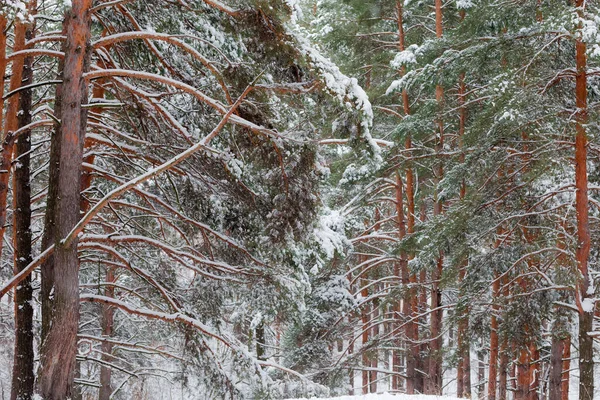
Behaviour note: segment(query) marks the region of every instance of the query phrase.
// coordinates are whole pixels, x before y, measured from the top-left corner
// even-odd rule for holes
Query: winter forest
[[[332,398],[379,399],[600,400],[600,114],[600,1],[589,0],[0,0],[0,400],[253,399]]]

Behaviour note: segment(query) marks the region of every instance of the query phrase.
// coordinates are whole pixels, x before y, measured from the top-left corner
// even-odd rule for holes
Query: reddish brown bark
[[[20,94],[17,93],[9,98],[4,125],[4,129],[2,139],[2,151],[0,163],[0,256],[1,258],[6,226],[7,212],[8,206],[7,202],[10,174],[13,158],[14,140],[10,140],[10,135],[18,129],[18,114],[20,102]],[[24,58],[18,58],[12,62],[12,73],[9,86],[9,91],[11,92],[21,87],[24,62]],[[15,21],[13,52],[23,50],[25,46],[26,25],[19,20]]]
[[[86,192],[91,187],[93,175],[91,169],[85,168],[82,172],[81,185],[81,190],[82,194],[81,201],[81,210],[85,212],[89,211],[90,205]],[[105,92],[104,86],[105,80],[100,78],[95,84],[92,93],[93,99],[100,99],[104,98]],[[91,165],[95,162],[95,154],[92,152],[84,157],[84,163]],[[90,151],[94,143],[93,139],[86,137],[84,144],[84,148],[86,152]],[[98,115],[102,113],[102,107],[93,107],[90,113]]]
[[[498,333],[499,325],[498,320],[499,306],[495,301],[492,307],[490,340],[489,366],[488,381],[488,400],[496,400],[497,381],[498,369],[497,370],[499,351],[499,337]],[[492,288],[493,298],[498,300],[500,293],[500,280],[498,276],[496,276]]]
[[[415,319],[419,309],[419,299],[416,288],[417,278],[415,273],[410,273],[406,267],[406,275],[403,277],[405,282],[408,277],[408,282],[411,287],[408,293],[409,300],[404,302],[403,311],[403,315],[411,317],[409,321],[406,325],[406,333],[408,353],[406,359],[406,390],[408,394],[413,394],[422,387],[421,378],[417,373],[417,364],[420,358],[418,340],[419,335],[418,330],[418,325]],[[415,203],[414,192],[415,188],[414,173],[410,164],[406,169],[406,200],[407,206],[406,225],[407,235],[413,235],[415,227]],[[403,108],[405,115],[410,115],[410,105],[407,91],[404,89],[402,93],[403,103]],[[405,141],[405,149],[410,152],[412,148],[412,140],[409,134]],[[403,50],[405,46],[403,28],[398,32],[402,32],[401,39],[399,45]],[[400,2],[397,2],[400,12],[402,9]],[[413,258],[413,254],[409,254],[409,259]],[[399,25],[402,26],[402,21],[399,21]],[[399,12],[399,17],[403,14]]]
[[[443,270],[444,257],[441,251],[436,266],[431,275],[432,280],[431,301],[430,330],[431,339],[429,344],[428,365],[428,372],[426,382],[425,392],[429,394],[436,394],[441,395],[442,381],[441,371],[442,359],[442,336],[441,338],[443,312],[440,308],[442,304],[442,294],[440,286]],[[436,36],[438,39],[443,37],[443,25],[442,0],[435,0],[436,28]],[[438,130],[437,151],[442,153],[444,146],[444,121],[440,115],[437,119]],[[436,97],[441,115],[444,99],[444,91],[442,85],[436,85]],[[438,198],[438,194],[436,189],[434,208],[433,212],[435,217],[443,213],[443,201]],[[442,160],[440,160],[436,169],[436,178],[438,182],[442,180],[444,172]]]
[[[6,51],[7,39],[7,20],[5,14],[0,14],[0,129],[3,125],[4,95],[5,77],[7,65]]]
[[[461,313],[458,324],[458,333],[457,331],[458,340],[457,347],[459,359],[457,369],[457,393],[458,397],[470,397],[471,393],[470,384],[470,347],[467,338],[467,333],[469,321],[468,308]],[[463,145],[463,141],[466,124],[466,115],[467,111],[465,105],[466,87],[464,79],[464,74],[460,74],[459,78],[458,99],[460,105],[459,114],[459,146],[461,149],[460,161],[464,163],[465,159],[464,151],[462,153]],[[459,284],[464,281],[466,275],[467,261],[460,267],[459,276]],[[466,183],[463,179],[461,186],[460,195],[460,199],[464,199],[466,195]]]
[[[32,398],[34,393],[34,346],[33,317],[33,292],[31,277],[27,276],[17,287],[15,291],[15,345],[11,393],[11,400],[27,400]],[[13,179],[13,229],[14,271],[16,275],[24,270],[32,260],[31,204],[30,165],[31,135],[29,131],[20,135],[15,144],[15,157],[17,161]],[[18,118],[18,127],[22,128],[30,124],[32,120],[32,90],[21,91],[19,98],[20,102]],[[33,81],[33,58],[29,57],[24,60],[22,75],[22,85],[30,85]],[[29,24],[26,28],[25,39],[29,40],[33,38],[34,26]],[[35,2],[31,2],[29,6],[30,10],[35,10],[36,6]],[[19,47],[25,44],[19,43]]]
[[[458,322],[457,343],[458,360],[457,371],[457,397],[463,397],[465,394],[465,364],[463,354],[465,353],[464,349],[467,341],[466,338],[466,330],[468,322],[465,321],[466,316],[464,312]],[[464,265],[459,272],[459,280],[462,281],[465,275],[465,270]]]
[[[501,281],[499,274],[495,272],[492,287],[492,296],[493,302],[492,307],[490,333],[490,346],[489,361],[488,384],[488,400],[496,400],[499,350],[499,323],[498,318],[500,311],[500,307],[497,301],[500,297],[501,293],[500,291]],[[496,249],[502,244],[502,237],[505,231],[501,228],[498,228],[497,233],[497,238],[494,245]],[[501,176],[503,172],[499,171],[499,176]]]
[[[40,370],[38,386],[40,394],[47,400],[55,400],[67,398],[71,393],[73,385],[79,316],[79,264],[76,239],[69,244],[64,244],[63,240],[78,222],[80,211],[80,190],[83,150],[87,117],[87,110],[84,106],[87,102],[87,84],[83,74],[89,70],[90,44],[91,0],[75,0],[66,14],[64,24],[67,32],[63,76],[61,122],[58,138],[61,143],[60,171],[58,179],[58,200],[56,206],[56,232],[54,256],[54,294],[52,322],[40,351]]]
[[[435,4],[436,24],[436,37],[440,39],[443,35],[443,21],[442,4],[442,0],[435,0]]]
[[[377,393],[377,385],[378,375],[377,370],[379,363],[379,355],[375,346],[371,360],[370,366],[374,369],[369,372],[370,393]],[[379,325],[377,322],[379,318],[379,303],[377,299],[373,300],[371,316],[372,320],[372,338],[377,338],[379,334]]]
[[[514,397],[515,400],[526,400],[529,393],[530,385],[531,384],[530,367],[529,369],[530,357],[529,352],[527,347],[523,347],[518,350],[517,371],[517,382]]]
[[[562,400],[562,387],[563,363],[562,359],[564,350],[564,340],[555,335],[553,338],[551,348],[550,375],[548,391],[549,395],[549,400]]]
[[[509,354],[508,339],[506,331],[502,338],[500,346],[500,360],[499,371],[498,394],[498,400],[507,400],[508,382]],[[503,291],[503,296],[506,298],[509,294],[508,278],[509,277],[505,276],[502,281]]]
[[[587,65],[586,44],[580,36],[576,40],[576,81],[575,94],[577,111],[576,116],[575,160],[576,211],[577,217],[577,234],[578,244],[576,254],[578,268],[581,275],[577,287],[580,300],[579,309],[579,367],[580,373],[579,400],[592,400],[594,391],[593,338],[587,333],[593,331],[593,306],[590,306],[590,280],[588,266],[591,242],[589,227],[588,181],[587,170],[587,138],[586,125],[588,120],[587,105]],[[584,18],[585,0],[576,0],[575,5],[578,9],[579,18]],[[580,22],[579,29],[583,28]]]
[[[403,188],[403,184],[400,171],[397,172],[396,187],[396,207],[399,230],[399,240],[405,239],[407,232],[407,223],[409,235],[414,229],[414,208],[412,172],[406,171],[407,179],[407,191],[408,221],[404,213]],[[398,36],[398,51],[405,51],[405,38],[403,22],[403,1],[397,0],[396,4]],[[410,281],[408,267],[408,256],[404,251],[400,255],[400,260],[399,271],[396,271],[396,276],[400,277],[403,286],[407,287]],[[410,305],[408,297],[406,295],[402,301],[398,305],[397,313],[401,313],[403,317],[410,317]],[[410,108],[408,94],[406,89],[402,89],[402,96],[403,110],[405,116],[410,115]],[[393,357],[393,370],[399,373],[401,361],[401,356],[397,350]],[[407,380],[412,380],[415,372],[414,363],[412,356],[405,357],[408,369],[410,363],[411,374]],[[398,390],[400,386],[400,378],[394,375],[391,389]],[[407,338],[411,337],[413,328],[411,324],[407,324],[405,334]],[[406,140],[406,148],[411,148],[410,136]],[[401,72],[402,76],[406,72],[403,65]],[[414,393],[414,383],[411,383],[412,387],[411,389]],[[408,347],[412,348],[410,342]]]
[[[470,343],[467,337],[467,339],[463,351],[463,358],[462,356],[463,364],[463,383],[464,387],[463,392],[464,397],[471,398],[472,393],[471,386],[471,364],[470,347]],[[464,322],[468,325],[468,320]]]
[[[51,140],[48,171],[48,187],[46,199],[46,211],[44,217],[44,230],[41,243],[42,252],[54,245],[56,234],[58,189],[58,182],[60,171],[61,143],[60,136],[60,122],[55,122],[51,135]],[[54,255],[52,251],[43,261],[40,266],[41,276],[41,284],[40,293],[42,321],[41,328],[41,338],[42,346],[47,336],[51,325],[54,306],[53,302],[54,282]],[[62,83],[56,86],[54,110],[54,117],[59,120],[62,113],[62,98],[63,86]],[[64,67],[64,58],[59,60],[58,71],[58,78],[62,79]],[[62,35],[66,37],[67,31],[67,26],[63,23]],[[63,41],[61,48],[63,53],[67,50]]]
[[[113,390],[111,385],[112,369],[109,365],[113,360],[112,353],[114,344],[110,341],[104,341],[101,346],[102,354],[101,359],[106,362],[101,365],[100,376],[100,386],[98,400],[109,400]],[[109,338],[113,335],[114,315],[114,307],[108,304],[102,304],[102,317],[101,321],[102,335],[105,338]],[[84,169],[82,173],[81,184],[81,209],[84,213],[88,211],[90,207],[90,203],[87,199],[86,192],[91,186],[93,177],[90,169]],[[108,283],[103,294],[107,297],[114,298],[114,286],[110,285],[116,281],[113,267],[107,267],[105,283]],[[94,99],[103,99],[105,95],[104,79],[97,81],[92,91],[92,95]],[[94,141],[86,137],[84,145],[84,151],[91,151]],[[95,156],[93,152],[84,158],[84,163],[93,164],[95,160]],[[101,115],[102,111],[102,107],[92,107],[91,112],[97,116]]]
[[[418,313],[418,297],[416,294],[417,277],[415,273],[409,274],[409,283],[410,289],[409,294],[410,302],[407,302],[410,310],[409,315],[410,319],[406,327],[407,346],[409,350],[406,363],[407,387],[407,394],[414,394],[419,388],[419,379],[417,371],[417,365],[420,356],[419,353],[420,346],[417,342],[419,337],[418,330],[418,324],[416,320]],[[410,231],[410,223],[409,225],[409,233]],[[409,209],[409,216],[410,214],[410,207]],[[409,190],[407,186],[407,191]]]
[[[529,392],[527,398],[529,400],[538,400],[539,395],[538,391],[540,384],[539,377],[540,379],[540,372],[539,351],[536,343],[531,343],[529,347],[530,354],[530,358],[531,358],[529,367],[530,385]]]

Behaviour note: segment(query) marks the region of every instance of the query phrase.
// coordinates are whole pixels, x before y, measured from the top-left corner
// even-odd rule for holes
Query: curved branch
[[[29,57],[46,56],[58,58],[64,58],[64,52],[52,50],[42,49],[26,49],[24,50],[17,51],[11,54],[7,57],[7,61],[10,62],[14,61],[18,59]]]
[[[18,274],[14,276],[0,289],[0,299],[14,287],[24,280],[28,276],[42,263],[53,253],[54,249],[54,245],[52,245],[37,257],[25,268]]]
[[[156,74],[139,71],[126,70],[122,69],[100,69],[85,74],[85,79],[92,80],[107,77],[126,77],[130,78],[148,80],[164,84],[181,90],[193,96],[198,100],[210,106],[220,113],[224,115],[228,113],[227,107],[220,102],[206,95],[192,86],[176,80]],[[275,131],[262,127],[236,115],[230,115],[228,118],[234,123],[250,130],[272,136],[280,137],[280,135]]]
[[[203,64],[206,68],[210,70],[217,79],[226,96],[227,100],[231,105],[232,101],[229,92],[220,73],[213,67],[211,62],[195,49],[184,42],[172,36],[173,35],[144,31],[128,32],[107,36],[100,39],[92,44],[94,48],[107,47],[120,42],[139,39],[146,40],[151,39],[165,42],[181,48],[189,54],[195,59]]]
[[[122,185],[108,193],[106,196],[93,206],[62,241],[65,245],[69,246],[77,236],[90,221],[95,216],[114,198],[159,174],[179,164],[203,148],[206,148],[212,139],[221,131],[235,111],[252,88],[252,85],[248,87],[226,114],[212,132],[199,142],[171,159]]]

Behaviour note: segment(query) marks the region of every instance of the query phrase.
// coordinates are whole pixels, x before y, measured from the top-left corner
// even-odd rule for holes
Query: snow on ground
[[[458,398],[445,396],[423,395],[415,395],[395,394],[391,394],[385,393],[383,394],[371,394],[355,396],[345,396],[337,397],[326,399],[318,399],[321,400],[459,400]],[[314,397],[309,399],[288,399],[291,400],[318,400]]]

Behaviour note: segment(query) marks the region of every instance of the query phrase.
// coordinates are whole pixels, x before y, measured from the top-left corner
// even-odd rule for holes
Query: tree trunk
[[[527,347],[523,347],[519,349],[519,353],[517,364],[517,386],[515,392],[515,400],[526,400],[529,393],[530,385],[530,371],[529,366],[530,360],[529,353]]]
[[[533,343],[530,346],[530,353],[531,357],[529,369],[530,382],[530,386],[529,391],[527,398],[529,400],[538,400],[538,390],[540,386],[540,377],[541,371],[540,367],[539,352],[537,344]]]
[[[355,379],[355,371],[351,368],[350,368],[348,373],[350,390],[349,388],[349,395],[352,396],[356,393],[354,393]],[[349,344],[348,351],[349,358],[351,358],[354,353],[354,329],[351,329],[350,337],[351,339]],[[353,317],[354,316],[349,316],[349,323],[352,327],[355,321]]]
[[[569,400],[568,394],[569,394],[570,383],[571,351],[571,337],[567,336],[564,340],[563,366],[562,387],[562,400]]]
[[[397,210],[399,221],[399,230],[401,238],[414,233],[415,218],[414,193],[414,177],[412,168],[408,167],[405,172],[406,174],[406,192],[407,204],[406,227],[404,224],[404,216],[402,198],[402,185],[400,174],[397,175],[397,182],[399,193],[397,193]],[[415,343],[418,335],[418,327],[415,321],[411,320],[406,324],[405,331],[407,354],[405,358],[406,366],[406,392],[414,395],[416,386],[416,365],[419,355],[418,347]],[[403,5],[402,1],[398,0],[396,2],[398,37],[398,51],[405,51],[405,37],[403,23]],[[402,300],[402,316],[409,318],[413,318],[415,314],[413,313],[417,307],[416,292],[414,289],[409,291],[407,296]],[[416,284],[416,275],[409,273],[408,268],[406,254],[401,255],[401,263],[402,283],[406,287],[410,284]],[[408,92],[404,88],[402,91],[402,100],[404,115],[407,116],[410,114],[410,106]],[[405,149],[409,151],[412,147],[411,137],[407,136],[405,143]],[[401,71],[402,76],[406,73],[404,65]],[[412,254],[407,257],[412,258]]]
[[[396,210],[399,236],[399,240],[403,240],[406,235],[406,229],[404,212],[403,191],[403,183],[399,170],[396,174]],[[395,275],[402,283],[405,288],[408,284],[407,256],[405,252],[401,252],[400,256],[400,260],[395,267]],[[394,305],[394,319],[398,321],[401,313],[404,317],[408,316],[408,308],[404,306],[408,304],[406,296],[402,299],[399,299]],[[401,359],[401,351],[394,349],[392,357],[392,370],[397,373],[400,373]],[[392,378],[392,390],[397,391],[400,387],[400,377],[395,374]],[[395,346],[399,348],[400,344],[397,340]]]
[[[379,359],[379,355],[377,350],[377,346],[375,346],[373,352],[370,366],[375,369],[370,371],[369,372],[370,393],[377,393],[377,383],[378,375],[376,370],[378,367]],[[372,338],[376,339],[379,335],[379,326],[378,322],[379,316],[379,303],[377,299],[374,299],[373,302],[371,316],[371,320],[373,325],[372,330]]]
[[[407,347],[409,350],[406,360],[407,390],[407,394],[415,394],[415,390],[419,388],[416,368],[419,357],[418,332],[418,325],[415,319],[418,312],[418,298],[416,286],[417,278],[415,273],[410,273],[407,267],[407,273],[409,276],[409,283],[412,287],[409,291],[409,297],[410,301],[405,302],[408,313],[404,314],[410,317],[410,321],[406,325]],[[410,235],[414,233],[415,221],[415,209],[414,192],[415,186],[413,169],[409,166],[406,171],[407,225],[407,234]],[[412,147],[412,142],[410,136],[408,136],[405,143],[405,148],[409,151]],[[405,109],[408,104],[405,101]],[[409,258],[413,257],[412,253]]]
[[[471,381],[471,365],[470,348],[470,344],[469,340],[466,340],[463,356],[464,380],[464,394],[463,392],[465,398],[471,398],[472,394]]]
[[[44,232],[42,237],[41,248],[42,251],[46,250],[54,244],[56,236],[58,189],[58,183],[60,172],[61,144],[60,135],[60,122],[55,122],[51,135],[51,140],[48,171],[48,186],[46,200],[46,210],[44,218]],[[41,331],[41,342],[42,346],[48,334],[51,324],[54,306],[54,254],[52,254],[40,265],[41,277],[41,282],[40,295],[42,320]],[[62,113],[62,100],[63,84],[57,84],[55,93],[54,116],[59,121]],[[58,78],[62,79],[64,68],[64,59],[60,59],[58,67]],[[67,32],[65,23],[63,26],[62,35],[66,36]],[[60,49],[64,52],[67,50],[64,42]]]
[[[498,319],[499,307],[497,303],[492,304],[490,343],[489,367],[488,386],[488,400],[496,400],[496,393],[497,385],[496,385],[499,350],[499,339],[498,332],[499,326]],[[492,290],[494,299],[498,299],[500,294],[500,279],[496,274],[493,284]]]
[[[415,286],[417,282],[416,273],[410,274],[409,282],[411,286],[410,295],[410,321],[407,325],[407,331],[406,335],[409,348],[409,353],[407,357],[407,394],[415,394],[419,387],[417,373],[417,363],[419,359],[418,329],[418,324],[415,319],[418,314],[418,299],[416,295],[416,291]]]
[[[500,350],[499,380],[498,385],[498,400],[507,400],[508,385],[509,365],[510,360],[509,359],[510,350],[509,349],[509,334],[505,331],[501,339]],[[502,280],[501,284],[504,288],[502,293],[505,298],[509,296],[510,291],[507,282],[509,282],[509,277],[505,276]]]
[[[7,65],[6,51],[7,41],[7,20],[5,14],[0,14],[0,129],[3,125],[4,96],[5,77]]]
[[[369,325],[370,309],[369,304],[365,302],[361,308],[362,334],[362,365],[363,369],[362,374],[362,393],[367,394],[370,388],[369,381],[369,372],[366,368],[370,367],[370,359],[366,347],[369,342],[370,332]],[[363,275],[361,279],[361,287],[362,285],[361,295],[362,299],[368,299],[368,285],[365,275],[364,277],[365,272],[363,271]],[[359,256],[359,263],[362,263],[364,260],[362,256]]]
[[[425,376],[428,372],[429,343],[425,339],[426,335],[419,332],[419,326],[427,326],[427,318],[426,314],[429,308],[428,299],[429,290],[427,285],[428,280],[427,269],[422,269],[418,277],[419,289],[419,297],[416,304],[415,317],[420,313],[421,318],[415,319],[414,332],[415,341],[422,344],[416,345],[415,354],[416,360],[415,369],[416,367],[415,380],[415,390],[419,393],[425,393]],[[422,200],[420,206],[420,212],[419,219],[422,224],[427,221],[427,211],[426,200]]]
[[[266,360],[265,336],[265,327],[263,322],[260,322],[258,326],[257,326],[255,330],[256,346],[256,355],[258,360]]]
[[[458,341],[457,345],[459,358],[457,372],[457,397],[471,397],[470,380],[470,347],[467,335],[469,323],[468,305],[459,319],[457,337],[458,335]],[[464,72],[459,77],[459,95],[458,100],[460,105],[459,116],[459,145],[461,149],[460,161],[464,163],[465,159],[465,155],[463,149],[463,139],[466,125],[467,111],[465,105],[466,89]],[[468,265],[468,260],[461,267],[459,273],[459,284],[463,282],[465,278]],[[466,197],[466,183],[464,179],[461,184],[460,195],[461,200]],[[461,12],[461,18],[464,18],[464,12]]]
[[[31,203],[30,168],[31,132],[25,132],[16,140],[15,153],[16,164],[13,180],[13,231],[14,265],[15,274],[21,272],[32,260]],[[27,400],[32,398],[34,393],[34,356],[33,309],[32,305],[33,295],[31,276],[27,276],[17,287],[15,295],[15,313],[16,317],[15,346],[11,394],[11,400]],[[32,89],[21,92],[20,97],[20,112],[18,116],[18,128],[29,125],[32,120]],[[22,85],[28,85],[33,82],[33,58],[27,57],[23,63],[22,74]],[[25,39],[29,40],[33,38],[34,27],[30,25],[26,27]],[[30,5],[31,10],[35,9],[34,1]]]
[[[87,84],[83,74],[89,70],[90,44],[91,0],[74,0],[71,9],[67,11],[64,23],[67,31],[65,59],[63,76],[61,124],[58,138],[61,142],[60,170],[58,182],[58,198],[56,206],[56,232],[54,258],[54,306],[51,324],[41,350],[40,363],[39,391],[44,399],[51,400],[63,399],[69,396],[73,384],[79,315],[79,264],[76,239],[68,246],[61,242],[76,225],[79,219],[81,197],[80,190],[83,150],[87,117],[87,108],[83,107],[87,102]]]
[[[7,204],[10,174],[12,167],[14,144],[14,140],[10,139],[11,134],[17,130],[19,121],[18,114],[20,103],[20,93],[16,93],[9,98],[4,125],[2,140],[2,151],[0,163],[0,256],[1,258],[6,228],[8,204]],[[12,61],[11,76],[9,87],[10,92],[16,90],[22,86],[22,76],[24,64],[24,58],[18,58]],[[14,30],[14,38],[12,51],[15,52],[23,50],[25,46],[25,36],[27,28],[25,24],[19,20],[16,20]],[[0,109],[0,113],[4,110]]]
[[[509,376],[509,381],[511,382],[510,387],[510,389],[513,393],[513,399],[517,400],[517,384],[516,371],[517,369],[518,357],[516,361],[515,359],[509,366],[508,374]],[[511,356],[518,356],[516,351],[516,347],[513,343],[512,348]]]
[[[113,352],[113,343],[107,340],[102,342],[101,346],[102,354],[101,359],[106,362],[100,366],[100,385],[98,400],[109,400],[113,390],[111,385],[112,369],[108,364],[113,361],[112,350]],[[111,338],[113,334],[114,316],[114,307],[107,304],[102,304],[102,318],[101,325],[103,338]],[[83,214],[88,211],[90,207],[90,203],[87,198],[86,191],[91,187],[93,175],[92,169],[84,168],[82,172],[81,185],[81,210]],[[114,286],[110,285],[116,281],[114,268],[107,266],[105,283],[108,283],[104,291],[104,296],[114,298]],[[90,155],[85,155],[83,160],[85,164],[93,165],[96,156],[92,150],[93,141],[86,137],[84,145],[84,153],[90,152]],[[105,79],[101,79],[95,82],[92,92],[93,99],[103,99],[105,95],[105,88],[104,90]],[[97,116],[101,115],[102,111],[102,107],[92,107],[91,112]],[[97,67],[103,68],[102,64]]]
[[[562,359],[564,350],[564,340],[554,334],[551,347],[550,373],[549,388],[549,400],[562,400],[562,373],[563,363]]]
[[[575,162],[576,205],[577,223],[577,234],[578,244],[576,256],[579,271],[581,275],[578,284],[578,294],[580,298],[579,313],[579,365],[580,375],[579,400],[592,400],[594,391],[593,339],[587,334],[592,330],[594,311],[590,293],[594,290],[588,290],[591,284],[588,269],[588,261],[591,243],[589,228],[588,182],[587,169],[587,135],[585,126],[588,120],[587,111],[587,67],[586,44],[580,37],[576,41],[576,86],[575,91],[577,112],[576,117]],[[575,4],[578,9],[579,18],[584,18],[585,0],[576,0]]]
[[[484,400],[486,396],[485,389],[485,367],[484,356],[483,351],[478,351],[478,388],[477,386],[478,393],[478,397],[480,400]]]
[[[457,374],[457,397],[461,398],[464,396],[465,390],[464,380],[465,374],[465,369],[463,356],[465,344],[465,327],[464,320],[465,316],[464,315],[458,321],[457,344],[457,353],[458,357]],[[461,275],[465,274],[464,273],[464,268],[463,267],[459,273]]]
[[[593,331],[593,322],[594,312],[585,312],[579,315],[579,363],[580,373],[579,396],[579,400],[593,400],[594,396],[594,373],[593,350],[593,338],[587,333]]]
[[[112,371],[111,367],[104,364],[101,366],[100,377],[100,387],[98,400],[110,400],[110,396],[112,393],[111,379]],[[107,339],[111,338],[113,334],[114,318],[114,307],[103,303],[102,308],[102,320],[101,324],[102,330],[102,337]],[[106,278],[106,283],[108,283],[104,292],[105,296],[112,298],[114,297],[114,286],[110,284],[115,282],[114,268],[110,267],[107,267]],[[113,361],[112,353],[113,349],[113,344],[108,340],[102,342],[101,346],[102,354],[102,360],[109,363]]]
[[[440,287],[440,283],[442,278],[444,257],[441,251],[436,266],[432,273],[431,307],[432,311],[430,315],[430,328],[431,340],[429,346],[428,369],[425,392],[429,394],[441,395],[441,368],[442,358],[441,354],[442,346],[442,320],[443,314],[441,310],[437,310],[442,304],[442,293]],[[438,153],[443,151],[444,141],[444,122],[441,115],[444,99],[444,91],[442,85],[436,85],[436,98],[438,105],[440,114],[437,119],[438,131],[437,149]],[[436,38],[441,39],[443,35],[442,6],[442,0],[435,0],[436,28]],[[434,211],[434,216],[440,216],[443,212],[443,201],[438,198],[438,192],[436,188],[435,196]],[[443,179],[444,170],[442,161],[440,158],[436,171],[436,179],[438,183]]]
[[[442,359],[441,349],[442,335],[442,310],[435,310],[442,306],[442,293],[439,287],[442,276],[443,257],[441,253],[438,259],[436,268],[432,274],[433,287],[431,294],[431,309],[430,324],[431,340],[428,361],[428,370],[427,385],[425,392],[429,394],[441,395],[441,377],[440,375]]]
[[[505,336],[502,340],[500,351],[499,377],[498,382],[498,400],[507,400],[507,387],[508,369],[509,359],[508,355],[507,340]]]

